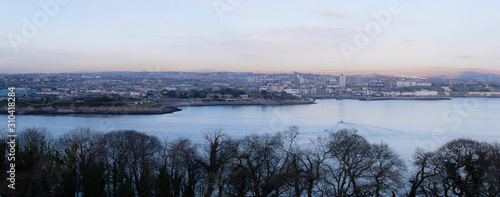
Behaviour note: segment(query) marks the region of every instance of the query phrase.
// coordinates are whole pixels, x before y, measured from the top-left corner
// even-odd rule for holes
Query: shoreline
[[[191,106],[195,107],[208,106],[273,106],[296,105],[300,105],[317,104],[313,101],[299,100],[279,101],[271,100],[243,101],[199,101],[177,100],[177,101],[161,103],[160,106],[154,107],[93,107],[71,108],[44,108],[40,109],[30,108],[26,108],[16,109],[16,114],[25,115],[106,115],[149,115],[170,114],[183,110],[179,107],[187,107]],[[451,100],[454,98],[500,98],[498,97],[469,97],[466,96],[462,97],[349,97],[331,98],[317,99],[320,100],[326,100],[333,99],[340,100],[345,99],[349,100],[370,101],[399,100],[419,100],[423,101],[438,100]],[[8,115],[7,108],[5,107],[1,107],[0,115]]]
[[[301,105],[316,104],[314,101],[296,100],[281,101],[269,100],[258,100],[256,101],[195,101],[180,103],[179,104],[173,106],[228,106],[270,106],[289,105]]]
[[[20,108],[16,109],[16,114],[23,115],[76,115],[81,114],[92,115],[90,114],[99,115],[148,115],[169,114],[181,111],[180,107],[195,106],[261,106],[294,105],[316,104],[314,101],[293,100],[287,101],[264,101],[260,100],[258,101],[234,101],[236,102],[218,101],[178,101],[171,103],[162,103],[155,107],[61,107],[55,108],[51,107],[39,108]],[[0,107],[1,111],[0,114],[7,115],[9,114],[6,107]]]
[[[106,107],[78,108],[69,109],[65,108],[54,108],[32,109],[23,108],[19,109],[16,109],[16,114],[19,115],[76,115],[80,114],[111,115],[145,115],[166,114],[173,113],[182,110],[178,108],[170,106],[162,106],[158,108],[135,107],[137,108],[110,107]],[[8,114],[6,109],[2,108],[2,112],[0,114]]]
[[[363,101],[370,101],[387,100],[451,100],[451,97],[364,97],[366,98],[361,98],[358,100]]]
[[[499,99],[500,97],[477,96],[463,96],[439,97],[441,96],[435,97],[414,97],[416,96],[410,97],[357,97],[351,96],[353,97],[346,97],[326,98],[318,98],[321,99],[329,99],[344,100],[342,99],[350,100],[369,101],[390,100],[424,100],[422,101],[431,100],[451,100],[455,98],[480,98],[495,99]]]

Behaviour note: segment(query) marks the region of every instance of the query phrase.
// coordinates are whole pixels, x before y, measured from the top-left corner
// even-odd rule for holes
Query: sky
[[[500,1],[490,0],[475,1],[457,0],[358,0],[354,1],[326,0],[276,0],[272,1],[258,0],[145,0],[141,1],[123,0],[56,0],[16,1],[0,0],[0,65],[0,73],[42,73],[108,71],[221,71],[244,72],[326,72],[342,70],[369,70],[426,67],[476,68],[500,70],[500,11]]]

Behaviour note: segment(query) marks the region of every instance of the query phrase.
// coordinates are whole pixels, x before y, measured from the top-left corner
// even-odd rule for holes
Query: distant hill
[[[495,81],[500,82],[500,75],[498,74],[484,73],[480,73],[472,71],[465,71],[465,72],[458,73],[460,74],[455,78],[467,79],[478,80],[482,80]]]
[[[440,67],[419,67],[417,68],[388,69],[378,70],[362,70],[340,71],[331,71],[328,73],[337,74],[360,75],[377,73],[376,74],[392,76],[407,77],[432,78],[433,77],[449,79],[462,79],[483,80],[496,81],[500,82],[500,70],[493,70],[470,68],[462,68]]]

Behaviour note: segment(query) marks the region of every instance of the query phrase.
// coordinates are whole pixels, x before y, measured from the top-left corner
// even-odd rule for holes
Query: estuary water
[[[467,137],[478,140],[491,142],[500,141],[500,99],[480,98],[455,98],[451,100],[427,101],[397,100],[371,101],[345,100],[316,100],[317,104],[307,105],[271,106],[217,106],[183,107],[181,111],[172,114],[152,115],[16,115],[16,126],[19,130],[29,127],[45,127],[56,137],[78,127],[87,127],[105,132],[120,129],[133,129],[163,138],[174,139],[181,137],[188,137],[197,143],[202,140],[202,133],[208,129],[222,128],[231,138],[240,138],[251,133],[273,133],[284,130],[293,125],[298,126],[301,133],[302,143],[307,143],[309,139],[313,138],[319,135],[326,135],[328,131],[346,128],[355,128],[372,143],[385,142],[401,154],[408,157],[418,147],[433,150],[450,140],[461,137]],[[7,127],[7,115],[1,115],[0,119],[4,119],[1,123],[0,128],[5,131]]]

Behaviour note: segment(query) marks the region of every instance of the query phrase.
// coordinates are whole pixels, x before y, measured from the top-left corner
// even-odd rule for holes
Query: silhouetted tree
[[[485,143],[481,143],[473,140],[460,138],[460,139],[452,140],[441,147],[437,152],[437,158],[436,162],[438,162],[442,177],[443,185],[447,186],[444,192],[446,196],[451,194],[461,196],[487,196],[488,188],[485,188],[484,180],[486,180],[488,167],[493,159],[490,145]]]
[[[16,184],[16,188],[23,188],[16,191],[16,196],[52,196],[52,189],[56,187],[60,182],[61,180],[55,168],[56,158],[54,142],[46,128],[27,128],[19,133],[18,143],[19,147],[18,156],[16,159],[16,180],[18,181]]]
[[[415,153],[412,170],[408,173],[409,185],[405,186],[402,182],[406,166],[397,153],[386,144],[371,144],[354,130],[344,129],[330,132],[327,136],[320,136],[308,143],[299,140],[299,127],[293,126],[286,130],[275,134],[253,134],[233,141],[219,129],[206,131],[202,144],[194,144],[187,137],[161,143],[157,137],[131,130],[113,131],[105,134],[85,128],[78,128],[53,140],[48,131],[42,128],[29,128],[19,133],[16,163],[16,188],[23,188],[13,191],[2,187],[1,196],[165,196],[169,197],[192,196],[255,196],[259,197],[278,196],[401,196],[405,190],[410,197],[421,196],[500,196],[500,145],[496,143],[492,144],[463,138],[450,141],[434,151],[424,151],[418,148]],[[5,142],[0,142],[4,146],[0,150],[4,157],[7,151]],[[6,163],[0,163],[0,169],[7,169]]]
[[[419,150],[417,151],[414,165],[418,168],[417,172],[410,178],[411,188],[408,196],[412,197],[417,195],[438,196],[496,196],[499,194],[498,175],[498,159],[499,151],[497,146],[469,139],[460,138],[446,143],[437,150],[433,152],[426,152]]]
[[[301,162],[303,163],[304,169],[303,175],[305,179],[306,183],[305,187],[306,191],[308,197],[312,197],[314,193],[319,192],[318,184],[324,176],[325,167],[323,166],[325,161],[329,158],[328,152],[328,144],[325,137],[319,136],[319,137],[311,141],[310,145],[305,151],[302,155]]]
[[[198,162],[201,159],[198,153],[198,147],[192,143],[188,138],[181,138],[171,142],[165,142],[165,147],[162,153],[161,153],[163,161],[158,179],[158,196],[171,196],[175,197],[182,196],[198,196],[202,193],[196,191],[200,181],[202,169]]]
[[[214,191],[216,186],[218,187],[219,191],[219,196],[221,196],[223,191],[223,182],[221,174],[226,166],[236,153],[231,140],[223,133],[222,129],[211,129],[203,134],[206,141],[207,145],[204,150],[206,154],[202,159],[197,162],[203,167],[207,181],[207,187],[205,195],[206,197],[210,197]]]
[[[410,184],[411,184],[410,188],[409,197],[414,197],[418,194],[422,194],[426,192],[422,190],[425,182],[429,182],[428,180],[433,177],[437,175],[437,170],[434,165],[433,162],[435,158],[435,154],[432,152],[427,152],[422,149],[417,149],[414,156],[414,160],[413,164],[415,168],[415,172],[410,175]]]
[[[369,171],[373,164],[374,163],[372,151],[372,147],[365,138],[357,134],[358,133],[354,130],[343,129],[329,134],[329,152],[331,160],[324,165],[329,177],[323,183],[330,186],[329,190],[324,191],[326,195],[343,196],[360,196],[367,195],[367,187],[366,183],[363,179]]]
[[[77,195],[81,193],[85,196],[103,196],[105,193],[105,186],[106,184],[103,164],[106,158],[106,151],[102,133],[86,128],[78,128],[59,137],[58,141],[58,154],[61,153],[58,163],[59,168],[61,168],[64,174],[64,186],[59,189],[70,191],[66,196],[73,192]]]
[[[299,130],[297,126],[291,126],[286,130],[277,134],[280,149],[283,153],[284,158],[286,167],[287,168],[288,182],[289,189],[288,194],[292,196],[300,197],[302,193],[306,188],[306,177],[304,173],[307,163],[304,162],[303,158],[304,152],[303,154],[301,147],[297,143],[298,138],[299,134]]]
[[[152,187],[150,177],[151,170],[157,172],[159,159],[159,154],[162,149],[162,145],[160,141],[157,137],[148,135],[132,130],[111,131],[103,136],[107,144],[108,158],[108,165],[111,169],[112,177],[111,175],[112,181],[113,195],[120,196],[135,196],[136,194],[140,196],[152,196]]]
[[[375,197],[388,196],[395,195],[402,188],[404,188],[403,179],[402,180],[403,174],[406,169],[404,162],[397,153],[386,144],[382,143],[372,145],[372,151],[373,157],[368,159],[373,159],[373,163],[371,167],[368,171],[368,176],[367,178],[370,183],[371,192]]]
[[[238,155],[236,158],[236,165],[233,167],[241,169],[245,176],[245,181],[247,184],[245,189],[240,185],[240,191],[246,190],[253,196],[263,197],[272,195],[275,196],[279,196],[284,191],[283,188],[289,183],[290,175],[287,171],[286,153],[281,150],[280,146],[282,138],[276,135],[268,135],[270,134],[258,135],[255,134],[244,137],[239,143],[238,150]]]

